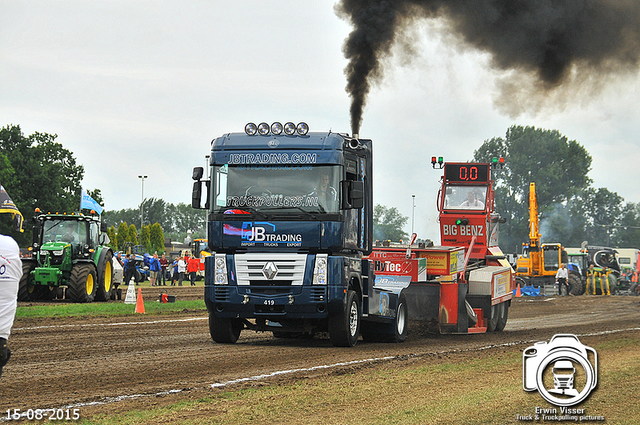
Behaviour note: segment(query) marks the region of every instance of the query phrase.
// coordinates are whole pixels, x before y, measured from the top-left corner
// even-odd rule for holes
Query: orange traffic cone
[[[521,297],[521,290],[519,284],[517,284],[516,297]]]
[[[138,288],[137,302],[136,303],[135,313],[140,313],[144,314],[145,312],[144,304],[142,295],[141,290],[141,288]]]

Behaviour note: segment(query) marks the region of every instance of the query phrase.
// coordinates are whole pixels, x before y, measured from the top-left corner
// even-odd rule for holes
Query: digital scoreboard
[[[489,181],[489,164],[484,163],[446,163],[444,169],[445,181],[450,182],[462,182],[473,183],[471,182],[483,183]]]

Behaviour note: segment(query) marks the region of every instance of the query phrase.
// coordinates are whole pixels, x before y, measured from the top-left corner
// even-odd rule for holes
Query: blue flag
[[[84,189],[81,189],[81,209],[86,209],[95,210],[99,215],[102,213],[103,209],[93,198],[88,195]]]

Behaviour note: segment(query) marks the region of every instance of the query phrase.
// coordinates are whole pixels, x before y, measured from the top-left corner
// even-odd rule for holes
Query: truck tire
[[[98,285],[96,294],[95,299],[97,301],[108,301],[111,297],[112,287],[113,271],[112,256],[111,252],[107,252],[104,257],[102,263],[98,266],[101,267],[98,271]]]
[[[502,302],[500,305],[502,306],[500,315],[498,319],[497,325],[495,329],[496,332],[500,332],[503,331],[507,323],[508,319],[508,315],[509,303],[507,302]]]
[[[402,292],[399,297],[396,312],[396,316],[393,322],[394,335],[388,340],[391,342],[400,343],[405,341],[407,337],[408,329],[408,311],[406,299],[405,295]]]
[[[631,294],[636,296],[640,295],[640,285],[636,282],[635,282],[631,284],[630,289]]]
[[[95,268],[92,264],[77,264],[73,266],[70,277],[69,284],[66,292],[72,302],[81,303],[91,302],[94,300],[97,289],[97,280]]]
[[[228,343],[232,344],[237,342],[243,327],[242,322],[237,319],[223,318],[217,318],[213,313],[209,313],[209,329],[211,337],[216,343]]]
[[[33,269],[35,269],[35,264],[30,262],[24,262],[22,267],[23,273],[19,283],[18,297],[18,301],[33,301],[37,298],[38,292],[38,288],[32,283],[30,283],[30,274]]]
[[[329,316],[328,325],[330,339],[333,346],[351,347],[356,345],[359,335],[361,320],[361,308],[358,294],[352,290],[348,290],[347,295],[346,309],[342,311]]]

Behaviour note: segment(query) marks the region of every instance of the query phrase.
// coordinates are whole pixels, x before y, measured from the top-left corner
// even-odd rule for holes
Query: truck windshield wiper
[[[272,210],[282,210],[293,209],[302,212],[307,218],[314,219],[318,219],[317,215],[321,214],[326,213],[322,207],[318,206],[319,210],[317,211],[309,211],[302,208],[298,206],[281,206],[277,207],[273,207],[269,209]]]

